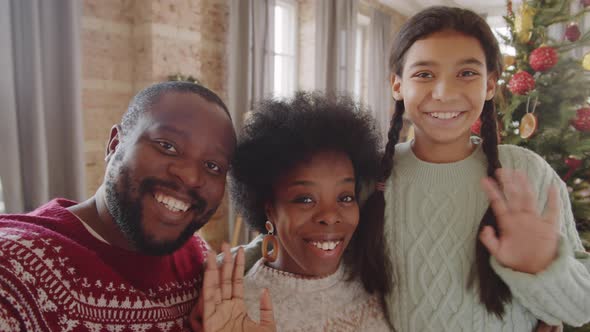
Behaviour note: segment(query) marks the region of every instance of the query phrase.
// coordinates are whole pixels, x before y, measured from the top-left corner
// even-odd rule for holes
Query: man
[[[103,184],[92,198],[79,204],[63,199],[56,199],[28,214],[0,216],[0,331],[180,331],[188,328],[187,317],[198,296],[206,250],[204,242],[193,233],[206,223],[216,210],[224,194],[226,174],[236,143],[236,137],[227,108],[218,96],[202,86],[184,82],[168,82],[154,85],[140,92],[131,102],[120,124],[112,127],[106,153],[107,166]]]

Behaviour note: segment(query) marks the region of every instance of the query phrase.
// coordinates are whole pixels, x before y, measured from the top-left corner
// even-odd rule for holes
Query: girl
[[[410,18],[401,28],[390,55],[391,85],[395,109],[382,162],[382,191],[376,190],[367,203],[366,212],[377,212],[370,217],[385,222],[385,234],[394,267],[395,289],[386,298],[389,316],[398,331],[532,331],[540,320],[556,326],[562,321],[572,325],[580,325],[590,320],[590,257],[584,251],[575,227],[566,187],[546,162],[531,151],[516,146],[498,145],[496,118],[493,100],[502,66],[498,44],[486,22],[473,12],[459,8],[431,7]],[[397,144],[405,113],[415,126],[415,138],[409,142]],[[470,127],[479,118],[482,122],[482,140],[470,138]]]
[[[299,93],[290,101],[266,101],[250,118],[242,132],[231,170],[231,188],[232,200],[248,225],[266,235],[262,249],[263,258],[257,261],[241,281],[244,265],[243,251],[239,251],[234,269],[227,245],[223,246],[225,254],[220,274],[216,270],[214,256],[210,256],[203,287],[204,306],[203,321],[205,331],[216,331],[222,327],[229,331],[242,330],[273,330],[275,323],[278,331],[390,331],[383,312],[383,296],[388,294],[391,283],[388,276],[382,221],[359,219],[359,197],[361,189],[367,182],[374,182],[378,174],[379,142],[373,118],[348,98],[325,97],[320,95]],[[272,253],[267,248],[267,241],[273,242]],[[270,290],[264,292],[260,304],[258,299],[263,288]],[[274,313],[270,305],[269,291],[273,299]]]

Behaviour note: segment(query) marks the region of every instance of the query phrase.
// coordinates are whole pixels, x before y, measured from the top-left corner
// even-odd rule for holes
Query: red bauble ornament
[[[590,107],[585,107],[577,110],[576,114],[576,118],[572,119],[572,124],[576,130],[583,132],[590,132]]]
[[[482,123],[480,118],[478,118],[476,122],[471,126],[471,132],[475,134],[480,136],[481,134],[481,129]]]
[[[566,158],[565,163],[570,169],[577,169],[582,166],[582,160],[577,158],[573,156],[568,156],[570,157]]]
[[[581,35],[581,33],[578,24],[571,22],[567,27],[565,31],[565,38],[570,41],[573,42],[578,41]]]
[[[562,179],[566,181],[570,178],[575,171],[582,166],[582,160],[577,158],[574,156],[568,156],[570,157],[566,158],[565,163],[569,168],[568,172],[564,175]]]
[[[558,61],[558,55],[554,48],[546,46],[542,46],[532,51],[529,57],[529,63],[534,70],[542,72],[550,69],[555,66]]]
[[[508,88],[513,94],[522,95],[526,94],[535,88],[535,81],[532,75],[524,71],[520,71],[513,75],[508,84]]]

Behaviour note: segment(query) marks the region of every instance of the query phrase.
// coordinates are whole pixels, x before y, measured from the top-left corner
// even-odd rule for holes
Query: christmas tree
[[[590,12],[590,0],[581,0],[579,11],[571,13],[570,8],[574,7],[571,0],[535,0],[523,2],[518,9],[512,10],[512,2],[508,0],[506,20],[509,34],[501,37],[507,45],[514,47],[516,56],[504,55],[505,69],[500,81],[498,104],[499,124],[502,143],[519,145],[535,151],[549,163],[567,184],[578,229],[586,248],[590,249],[590,52],[577,59],[571,51],[590,45],[590,31],[581,32],[577,22],[584,19],[584,15]],[[568,26],[562,35],[556,38],[550,34],[551,27],[560,24]]]
[[[590,44],[590,31],[581,32],[579,27],[586,14],[590,12],[590,0],[582,0],[576,4],[570,0],[524,0],[521,5],[513,10],[511,0],[507,4],[507,14],[504,18],[510,32],[503,37],[504,43],[513,47],[516,55],[504,55],[505,69],[500,81],[500,91],[498,101],[499,124],[502,143],[515,144],[533,150],[547,161],[567,184],[577,228],[586,249],[590,248],[590,53],[580,56],[574,55]],[[590,331],[590,325],[576,329],[566,326],[565,331]],[[556,36],[555,31],[561,31],[561,35]]]

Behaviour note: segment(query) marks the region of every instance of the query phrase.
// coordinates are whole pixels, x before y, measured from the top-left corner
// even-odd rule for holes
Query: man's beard
[[[145,232],[142,223],[142,215],[143,207],[142,198],[146,195],[153,195],[155,187],[163,187],[176,191],[180,190],[179,185],[173,182],[169,182],[150,177],[143,179],[137,187],[134,183],[128,167],[123,166],[117,167],[113,164],[105,182],[106,203],[109,211],[119,229],[138,251],[148,255],[167,255],[177,250],[185,244],[195,232],[207,223],[216,210],[217,206],[205,212],[208,203],[194,190],[186,191],[195,203],[189,208],[194,210],[195,217],[185,228],[176,240],[157,242]],[[114,181],[115,177],[118,171],[118,183]],[[113,160],[117,164],[120,160]],[[119,185],[120,191],[116,186]]]

